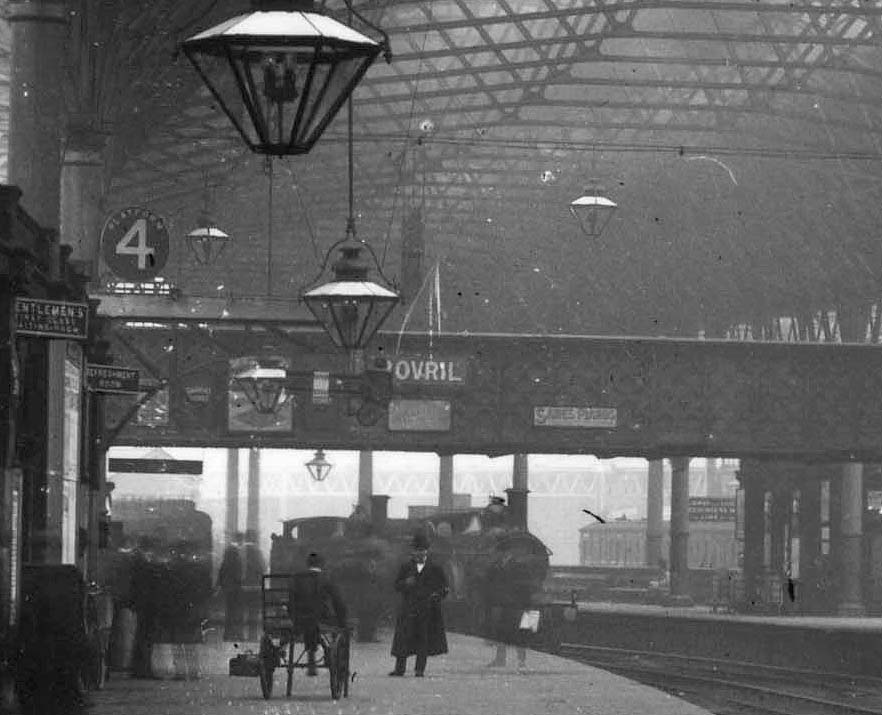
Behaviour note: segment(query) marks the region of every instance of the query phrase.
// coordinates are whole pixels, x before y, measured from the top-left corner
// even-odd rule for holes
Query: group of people
[[[442,568],[428,560],[428,541],[421,533],[414,538],[411,558],[401,565],[395,580],[395,589],[403,596],[397,616],[392,646],[395,665],[389,676],[404,676],[408,656],[416,656],[414,671],[417,677],[424,677],[428,656],[447,653],[447,644],[441,602],[448,592],[447,580]],[[307,655],[307,675],[316,675],[316,653],[320,640],[319,628],[322,623],[333,623],[342,628],[346,627],[347,609],[337,586],[323,571],[324,561],[321,555],[311,552],[307,557],[306,570],[296,573],[292,579],[289,597],[289,610],[296,630],[302,636]]]
[[[154,643],[167,642],[189,644],[201,642],[203,622],[208,618],[212,588],[210,556],[202,544],[188,539],[169,541],[163,533],[152,536],[127,537],[117,549],[108,552],[103,559],[99,581],[108,587],[113,606],[109,656],[115,667],[130,667],[136,677],[151,677],[151,651]]]
[[[448,650],[442,604],[449,591],[445,570],[429,557],[429,542],[423,534],[419,533],[413,538],[410,558],[399,566],[394,585],[401,598],[396,617],[391,653],[395,660],[389,677],[401,677],[406,674],[408,657],[415,656],[413,669],[415,677],[424,677],[429,656],[445,654]],[[288,604],[297,630],[301,633],[307,653],[307,674],[316,674],[316,653],[319,643],[319,628],[321,623],[335,623],[340,627],[346,627],[347,610],[337,586],[323,571],[323,559],[319,554],[311,553],[307,559],[307,570],[294,575]],[[522,611],[506,607],[502,613],[502,622],[497,623],[494,630],[501,640],[512,640],[505,635],[510,630],[517,630],[518,626],[507,621],[520,618]],[[505,644],[500,644],[490,666],[505,665]],[[519,666],[524,666],[526,651],[525,640],[516,640]]]
[[[223,639],[229,641],[255,639],[259,636],[261,607],[262,577],[266,568],[264,556],[257,543],[257,534],[251,530],[236,533],[232,542],[225,549],[217,578],[217,586],[223,593],[225,600],[225,621]]]

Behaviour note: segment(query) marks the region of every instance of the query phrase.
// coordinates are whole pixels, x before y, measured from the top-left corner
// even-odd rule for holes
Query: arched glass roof
[[[407,290],[410,328],[433,327],[447,330],[723,337],[737,325],[796,315],[802,322],[827,311],[867,313],[879,298],[882,167],[881,1],[574,0],[353,0],[358,13],[388,32],[394,59],[373,65],[354,96],[355,201],[357,234],[371,243],[384,269]],[[144,204],[167,219],[174,242],[166,276],[190,296],[294,298],[316,276],[327,248],[344,235],[347,212],[346,114],[343,110],[310,154],[271,161],[249,153],[176,48],[184,38],[246,8],[245,2],[145,0],[81,1],[72,15],[71,108],[92,113],[112,137],[108,153],[104,210]],[[184,240],[208,201],[210,213],[233,240],[214,266],[201,266],[187,251]],[[587,238],[568,210],[589,185],[619,205],[601,237]],[[342,1],[317,3],[343,21],[348,14]]]

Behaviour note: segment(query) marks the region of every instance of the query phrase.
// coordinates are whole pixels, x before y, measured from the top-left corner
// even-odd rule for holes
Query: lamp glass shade
[[[318,482],[324,481],[334,466],[325,458],[323,450],[319,449],[311,460],[305,463],[311,477]]]
[[[283,369],[258,367],[235,375],[235,379],[257,412],[261,414],[271,414],[275,413],[279,405],[286,397],[284,381],[287,372]]]
[[[399,300],[397,293],[370,281],[337,280],[320,286],[303,294],[303,300],[330,336],[335,345],[348,349],[364,348],[385,320]]]
[[[617,208],[617,204],[605,197],[593,194],[586,194],[576,199],[570,203],[570,210],[572,214],[579,222],[583,232],[590,237],[597,237],[602,233]]]
[[[184,52],[251,150],[269,155],[295,155],[308,152],[348,98],[382,48],[379,43],[332,18],[316,12],[272,10],[254,12],[236,17],[189,38],[182,44]]]
[[[205,265],[212,265],[222,253],[230,239],[228,234],[211,223],[206,222],[188,233],[186,238],[188,246],[198,263]]]

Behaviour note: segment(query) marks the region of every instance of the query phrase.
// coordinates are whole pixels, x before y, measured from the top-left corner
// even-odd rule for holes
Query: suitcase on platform
[[[229,675],[234,676],[255,677],[259,675],[260,663],[258,654],[248,651],[249,652],[238,654],[229,660]]]

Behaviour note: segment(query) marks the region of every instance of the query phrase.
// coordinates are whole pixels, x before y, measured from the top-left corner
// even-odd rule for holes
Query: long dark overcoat
[[[401,566],[395,581],[395,588],[402,596],[396,620],[396,624],[391,653],[395,657],[404,657],[421,653],[428,655],[440,655],[448,652],[441,600],[447,595],[448,589],[447,578],[442,568],[429,559],[420,573],[413,561],[409,561]]]

